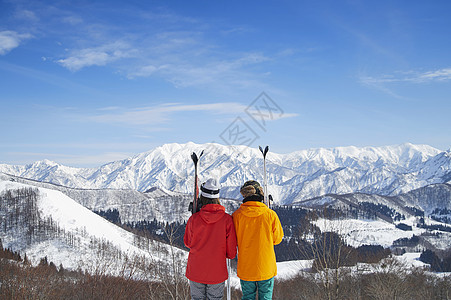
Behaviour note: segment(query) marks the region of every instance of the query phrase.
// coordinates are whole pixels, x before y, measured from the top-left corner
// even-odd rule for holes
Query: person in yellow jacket
[[[274,277],[277,273],[276,258],[275,259],[274,245],[281,243],[283,236],[283,230],[277,214],[263,203],[263,189],[257,181],[252,180],[244,183],[240,190],[240,192],[244,199],[239,209],[235,211],[232,215],[237,237],[238,255],[237,275],[240,279],[241,287],[243,295],[242,300],[254,300],[258,290],[258,299],[272,299],[274,283]]]

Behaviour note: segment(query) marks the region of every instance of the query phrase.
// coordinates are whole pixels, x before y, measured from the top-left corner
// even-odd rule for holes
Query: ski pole
[[[230,259],[226,259],[227,261],[228,276],[227,283],[227,300],[231,300],[231,284],[230,280],[231,274],[231,261]]]

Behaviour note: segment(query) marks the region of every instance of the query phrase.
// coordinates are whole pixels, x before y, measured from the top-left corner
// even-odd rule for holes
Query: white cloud
[[[161,70],[165,68],[165,66],[157,66],[150,64],[151,65],[147,65],[137,68],[139,69],[129,71],[127,75],[127,76],[129,79],[133,79],[139,77],[148,77],[154,74],[159,70]]]
[[[265,73],[257,74],[246,71],[246,67],[252,65],[256,65],[269,60],[269,58],[259,53],[245,53],[233,59],[227,59],[216,57],[199,60],[189,59],[187,54],[180,53],[169,55],[163,55],[155,58],[156,63],[146,65],[130,71],[125,70],[128,74],[128,78],[159,76],[170,82],[177,87],[204,86],[228,86],[233,85],[235,88],[250,85],[257,86],[259,77],[265,76]]]
[[[180,112],[201,111],[208,112],[212,114],[238,114],[244,112],[246,106],[238,103],[230,102],[225,102],[223,103],[197,104],[193,105],[188,105],[175,103],[162,105],[153,107],[140,108],[131,110],[121,111],[117,113],[99,114],[101,115],[92,116],[90,119],[97,122],[106,123],[123,123],[133,125],[158,124],[168,122],[172,113]]]
[[[445,69],[434,70],[436,71],[431,71],[420,74],[419,75],[417,79],[420,81],[429,81],[433,80],[442,81],[451,80],[451,68],[443,68]]]
[[[249,110],[249,113],[255,116],[258,116],[256,117],[257,121],[259,119],[265,122],[268,121],[276,121],[282,119],[297,117],[300,115],[297,113],[282,113],[284,112],[277,114],[270,114],[265,112],[254,110]]]
[[[443,68],[438,70],[421,72],[416,71],[402,72],[398,72],[393,74],[385,75],[378,77],[373,77],[364,75],[359,77],[359,82],[369,87],[377,89],[386,94],[398,99],[409,100],[405,97],[400,95],[393,91],[393,86],[397,83],[413,83],[417,84],[435,82],[442,82],[451,80],[451,68]]]
[[[451,68],[443,68],[436,70],[432,71],[418,72],[419,71],[400,72],[393,74],[385,75],[378,77],[364,76],[360,77],[360,81],[365,84],[372,85],[385,83],[406,82],[412,82],[419,83],[437,81],[446,81],[451,80]]]
[[[24,10],[17,10],[15,14],[15,16],[18,20],[19,19],[32,22],[37,22],[39,21],[39,17],[32,11],[27,9],[22,9]]]
[[[62,59],[58,60],[57,62],[66,68],[72,71],[77,71],[83,68],[96,65],[97,66],[103,66],[107,64],[122,58],[126,58],[132,56],[133,51],[128,44],[121,42],[115,42],[109,44],[93,48],[87,48],[79,50],[73,51],[69,57]]]
[[[269,57],[259,52],[229,52],[214,44],[205,38],[206,33],[202,30],[191,29],[158,31],[151,29],[138,32],[133,31],[120,33],[119,39],[126,42],[110,43],[112,36],[104,26],[90,26],[86,20],[84,26],[90,34],[86,36],[78,36],[77,44],[92,45],[94,38],[104,41],[102,46],[92,46],[81,49],[72,49],[67,56],[56,61],[61,65],[72,71],[77,71],[90,66],[105,66],[110,65],[129,79],[153,77],[161,78],[177,87],[188,87],[195,86],[219,88],[223,86],[238,88],[245,86],[253,86],[262,89],[259,80],[267,74],[263,71],[258,73],[251,68],[270,60]]]
[[[93,18],[86,15],[81,16],[56,5],[52,10],[45,10],[50,17],[44,20],[53,26],[51,32],[62,36],[57,36],[66,52],[55,56],[54,62],[71,71],[75,72],[91,66],[111,67],[112,71],[129,79],[158,77],[178,87],[197,87],[227,90],[252,87],[258,90],[266,89],[262,79],[269,75],[268,70],[258,70],[259,66],[270,59],[265,53],[257,51],[240,52],[233,50],[226,44],[219,44],[217,37],[218,31],[201,20],[189,18],[166,11],[157,10],[153,12],[143,11],[136,11],[134,5],[123,11],[123,22],[132,26],[122,26],[117,23],[111,23],[109,18]],[[250,33],[238,27],[233,33],[241,32]]]
[[[23,41],[32,37],[32,35],[30,34],[20,34],[14,31],[0,31],[0,55],[4,55],[9,52],[13,49],[18,47],[22,41]]]
[[[75,26],[76,26],[83,23],[83,19],[81,17],[73,15],[71,15],[62,18],[62,22],[65,23]]]

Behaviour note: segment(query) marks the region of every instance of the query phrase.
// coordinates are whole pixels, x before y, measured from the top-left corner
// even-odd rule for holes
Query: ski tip
[[[193,152],[191,155],[191,157],[194,163],[197,164],[198,158],[196,154],[196,153]]]
[[[197,164],[199,160],[202,156],[204,154],[204,150],[203,149],[199,156],[197,156],[197,155],[194,151],[191,155],[191,157],[194,163]]]
[[[259,149],[263,155],[265,157],[269,150],[269,146],[266,146],[264,150],[263,149],[260,145],[259,148]]]

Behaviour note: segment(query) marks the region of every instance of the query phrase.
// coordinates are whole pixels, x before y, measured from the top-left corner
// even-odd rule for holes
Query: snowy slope
[[[22,255],[26,254],[34,265],[45,256],[57,265],[62,264],[66,268],[76,269],[78,268],[99,271],[99,268],[103,268],[102,272],[116,274],[123,269],[126,260],[130,260],[136,257],[140,257],[142,262],[149,264],[157,262],[164,265],[168,259],[166,254],[168,250],[166,246],[156,242],[152,242],[144,247],[136,247],[138,237],[131,233],[122,229],[100,217],[59,191],[38,187],[34,188],[38,195],[36,200],[37,212],[40,223],[53,221],[54,226],[58,229],[46,230],[44,235],[38,235],[32,238],[27,238],[30,229],[29,220],[15,224],[3,224],[0,234],[4,247],[19,251]],[[18,189],[31,188],[31,186],[15,182],[0,180],[0,195],[8,191],[14,195]],[[0,213],[3,222],[7,222],[8,214],[8,208],[3,204]],[[180,256],[185,258],[187,254],[183,251],[177,250]],[[20,202],[16,209],[20,209]]]
[[[404,231],[395,227],[395,224],[391,224],[380,220],[357,220],[353,219],[335,220],[331,220],[319,219],[313,223],[320,228],[322,232],[332,231],[340,234],[344,239],[347,244],[354,247],[358,247],[362,245],[380,245],[386,248],[391,247],[394,241],[403,238],[410,238],[414,235],[420,235],[426,230],[415,227],[414,226],[412,231]],[[413,222],[408,220],[403,222],[406,223],[412,224]]]
[[[73,188],[21,178],[16,176],[5,175],[0,173],[0,180],[13,181],[36,187],[40,187],[48,189],[60,191],[83,206],[93,211],[98,211],[117,210],[123,223],[140,221],[145,220],[150,221],[154,219],[161,222],[186,222],[191,214],[188,210],[189,204],[192,200],[192,195],[170,192],[170,193],[157,189],[152,189],[144,193],[135,190],[97,189],[85,189]],[[222,199],[221,202],[226,208],[227,212],[231,213],[236,210],[241,202],[226,199]]]
[[[451,151],[444,152],[426,145],[403,144],[394,146],[376,147],[347,147],[310,149],[286,154],[269,153],[267,157],[268,180],[269,184],[268,190],[274,197],[276,202],[286,204],[327,194],[363,193],[387,195],[395,195],[431,184],[447,182],[451,180]],[[190,153],[205,150],[205,154],[200,161],[200,179],[204,180],[209,177],[219,178],[222,186],[221,197],[240,199],[238,188],[247,179],[263,180],[262,156],[258,149],[244,146],[225,146],[217,144],[188,144],[167,144],[148,152],[142,153],[124,160],[113,162],[94,169],[79,169],[67,167],[47,160],[24,166],[0,165],[0,172],[75,188],[96,189],[104,188],[137,190],[143,192],[153,187],[157,187],[167,191],[176,191],[182,193],[192,193],[194,167],[190,158]]]
[[[313,260],[296,260],[294,261],[289,261],[277,263],[278,273],[279,274],[275,277],[279,280],[287,280],[296,276],[300,274],[309,272],[312,265]],[[400,256],[394,256],[394,260],[395,259],[400,262],[403,267],[407,269],[418,268],[423,268],[429,266],[419,260],[421,253],[406,253]],[[355,274],[368,273],[373,273],[379,271],[383,268],[384,260],[379,263],[375,264],[368,264],[360,263],[356,266],[350,267],[350,271]],[[444,273],[440,274],[436,273],[430,273],[437,276],[449,276],[449,273]],[[316,274],[309,273],[310,276],[314,276]]]

